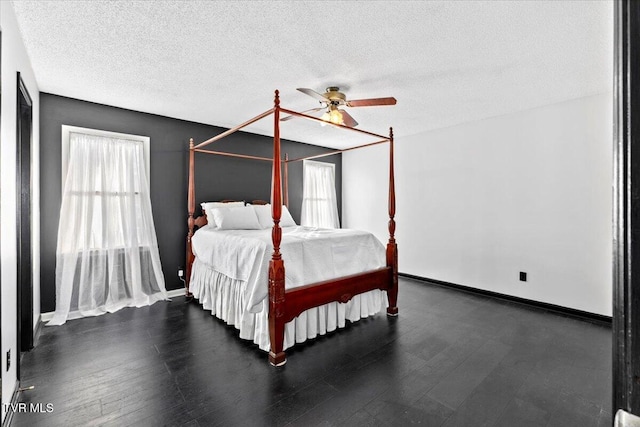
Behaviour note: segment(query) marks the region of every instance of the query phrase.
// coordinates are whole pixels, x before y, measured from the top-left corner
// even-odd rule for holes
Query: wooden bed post
[[[269,362],[276,367],[286,364],[286,356],[283,350],[285,320],[284,322],[285,282],[285,274],[284,263],[281,256],[280,247],[282,232],[279,223],[281,218],[282,204],[281,163],[279,124],[279,115],[280,111],[279,100],[279,91],[276,89],[274,103],[274,138],[271,198],[273,225],[272,231],[273,253],[269,265],[269,310],[268,317],[269,323],[270,343]]]
[[[194,147],[194,141],[192,137],[189,142],[189,159],[188,192],[188,232],[186,242],[186,255],[185,278],[185,294],[188,298],[193,297],[189,289],[189,285],[194,257],[192,249],[191,241],[194,231],[195,220],[194,216],[195,210],[195,195],[194,174],[195,170]]]
[[[387,316],[398,316],[397,300],[398,290],[398,258],[397,245],[395,239],[395,230],[396,226],[394,218],[396,209],[395,202],[394,164],[394,148],[393,129],[390,127],[389,136],[389,142],[390,150],[389,159],[390,163],[389,168],[389,204],[388,206],[390,219],[388,224],[389,234],[389,239],[386,250],[386,256],[387,266],[391,268],[392,272],[392,282],[390,287],[387,292],[389,306],[387,309]]]
[[[284,179],[283,177],[284,183],[283,182],[284,190],[283,188],[284,195],[284,204],[288,209],[289,207],[288,186],[288,162],[289,158],[287,153],[285,153],[284,160]]]

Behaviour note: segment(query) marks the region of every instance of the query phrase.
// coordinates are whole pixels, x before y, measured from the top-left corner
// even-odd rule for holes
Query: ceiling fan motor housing
[[[342,105],[346,103],[346,98],[345,94],[344,94],[339,91],[339,87],[327,87],[324,95],[327,99],[331,101],[331,104],[336,105]]]

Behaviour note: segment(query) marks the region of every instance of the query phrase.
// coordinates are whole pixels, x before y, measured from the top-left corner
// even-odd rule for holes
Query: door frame
[[[614,4],[614,124],[613,237],[613,325],[612,407],[614,416],[619,408],[635,415],[640,415],[640,198],[638,194],[640,187],[640,61],[640,3],[630,0],[620,0]]]
[[[31,165],[33,140],[33,102],[19,71],[17,77],[16,133],[17,143],[16,173],[17,203],[16,209],[17,235],[17,328],[18,347],[16,353],[17,373],[17,378],[20,379],[20,352],[33,349],[33,269],[32,232],[31,228],[32,222],[32,169]],[[27,107],[26,118],[22,110]],[[29,134],[25,136],[25,129]],[[28,123],[23,122],[28,119]]]

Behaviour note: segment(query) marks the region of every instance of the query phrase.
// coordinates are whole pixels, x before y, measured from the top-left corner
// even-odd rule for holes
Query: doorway
[[[18,87],[17,96],[17,215],[17,243],[18,247],[17,254],[17,328],[18,346],[20,353],[33,349],[33,283],[32,260],[31,221],[31,185],[32,107],[32,101],[19,72],[17,78]],[[20,355],[17,361],[17,376],[20,380]]]

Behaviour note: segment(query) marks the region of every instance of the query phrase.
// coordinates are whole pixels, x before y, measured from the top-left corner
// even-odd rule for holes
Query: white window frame
[[[61,155],[62,159],[61,188],[64,189],[68,168],[69,154],[70,138],[72,133],[91,135],[109,138],[125,139],[126,140],[139,141],[143,143],[143,147],[145,162],[145,172],[148,186],[150,187],[150,137],[138,135],[120,133],[102,130],[87,128],[66,125],[62,125],[62,144]]]

